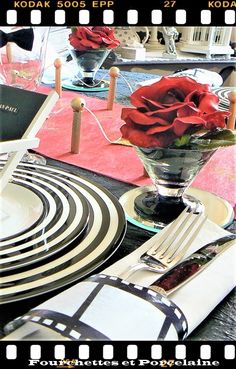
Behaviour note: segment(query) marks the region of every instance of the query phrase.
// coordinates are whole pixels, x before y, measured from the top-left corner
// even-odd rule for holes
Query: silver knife
[[[192,254],[184,260],[164,274],[159,278],[151,285],[148,288],[167,296],[181,287],[195,277],[205,269],[220,255],[231,246],[236,245],[236,235],[230,234],[232,235],[225,236],[207,244]]]

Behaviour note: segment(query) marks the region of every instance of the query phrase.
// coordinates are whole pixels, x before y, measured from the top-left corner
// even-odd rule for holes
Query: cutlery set
[[[138,263],[132,265],[118,276],[126,281],[136,272],[142,270],[146,270],[157,273],[162,274],[156,281],[149,286],[150,289],[163,295],[168,296],[180,288],[205,269],[220,255],[230,247],[236,244],[236,235],[232,234],[217,239],[207,244],[186,258],[184,258],[187,251],[194,241],[207,220],[207,216],[200,214],[195,214],[192,212],[188,212],[189,208],[185,208],[178,218],[163,230],[157,242],[141,256]]]
[[[193,242],[202,227],[208,218],[201,214],[196,215],[192,212],[188,213],[188,208],[186,208],[175,221],[168,227],[164,229],[157,242],[157,243],[140,257],[140,262],[131,266],[127,271],[121,274],[120,277],[125,279],[129,277],[138,270],[142,269],[146,269],[154,272],[161,273],[168,271],[168,270],[179,262]]]

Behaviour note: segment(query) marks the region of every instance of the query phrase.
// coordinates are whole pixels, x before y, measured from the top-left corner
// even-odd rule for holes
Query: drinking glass
[[[0,50],[0,67],[1,83],[11,86],[25,89],[33,91],[36,89],[41,80],[44,68],[46,54],[46,50],[49,31],[49,27],[1,27],[0,31],[2,31],[2,39],[7,38]],[[28,38],[28,45],[22,42],[24,38]]]
[[[0,27],[1,36],[0,34],[1,41],[0,56],[0,83],[8,85],[13,87],[20,88],[32,91],[35,91],[41,80],[43,74],[45,62],[48,36],[50,28],[48,27]],[[46,164],[46,160],[41,156],[36,154],[32,154],[27,151],[21,161],[39,164]]]

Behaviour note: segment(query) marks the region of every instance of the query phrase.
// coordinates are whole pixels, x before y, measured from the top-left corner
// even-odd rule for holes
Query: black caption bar
[[[4,26],[9,25],[39,25],[46,26],[79,25],[102,25],[125,26],[153,26],[157,25],[178,26],[196,26],[200,25],[213,26],[230,26],[235,25],[236,1],[228,0],[221,1],[217,0],[209,0],[193,2],[184,0],[148,0],[144,2],[137,2],[137,0],[45,0],[41,1],[35,0],[1,0],[0,25]]]
[[[235,367],[235,344],[230,342],[221,342],[217,341],[209,342],[203,342],[191,341],[177,342],[167,341],[163,342],[141,341],[130,342],[122,341],[93,341],[76,342],[60,341],[57,343],[50,341],[31,342],[25,341],[12,341],[8,342],[0,342],[0,357],[1,367],[8,367],[11,363],[15,367],[29,368],[34,367],[74,368],[81,367],[116,367],[120,368],[124,367],[159,368],[201,367],[220,368],[225,368],[229,369]]]

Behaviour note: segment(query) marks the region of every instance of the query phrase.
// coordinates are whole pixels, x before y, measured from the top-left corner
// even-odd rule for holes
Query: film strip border
[[[105,4],[100,6],[89,8],[80,8],[81,1],[73,0],[54,1],[53,5],[47,6],[50,1],[20,1],[13,1],[13,6],[5,9],[1,9],[0,18],[0,25],[4,26],[11,25],[33,25],[52,26],[75,25],[90,25],[127,26],[155,26],[168,24],[170,26],[197,26],[201,25],[210,26],[231,26],[236,24],[236,3],[231,1],[208,1],[208,5],[212,3],[212,8],[195,9],[187,9],[185,5],[181,8],[171,7],[152,9],[148,7],[144,9],[137,9],[137,4],[133,7],[126,8],[123,3],[124,0],[118,0],[122,3],[118,9],[113,8],[108,6],[109,1],[95,1],[92,3]],[[223,7],[224,2],[230,5],[235,3],[234,8]],[[163,0],[164,3],[177,3],[174,0],[166,1]],[[42,7],[36,7],[41,2]],[[32,3],[32,7],[28,6]]]
[[[80,366],[116,366],[120,367],[124,366],[157,367],[179,367],[183,366],[208,367],[230,368],[235,366],[235,343],[226,343],[217,341],[204,343],[195,341],[187,341],[185,344],[168,341],[162,344],[155,342],[143,341],[129,343],[129,342],[114,341],[108,344],[102,341],[85,342],[81,344],[74,342],[65,342],[56,344],[50,341],[35,342],[32,344],[27,341],[16,342],[14,341],[9,343],[5,342],[0,342],[0,357],[1,364],[13,364],[26,363],[28,367],[35,366],[66,368],[72,368]]]

